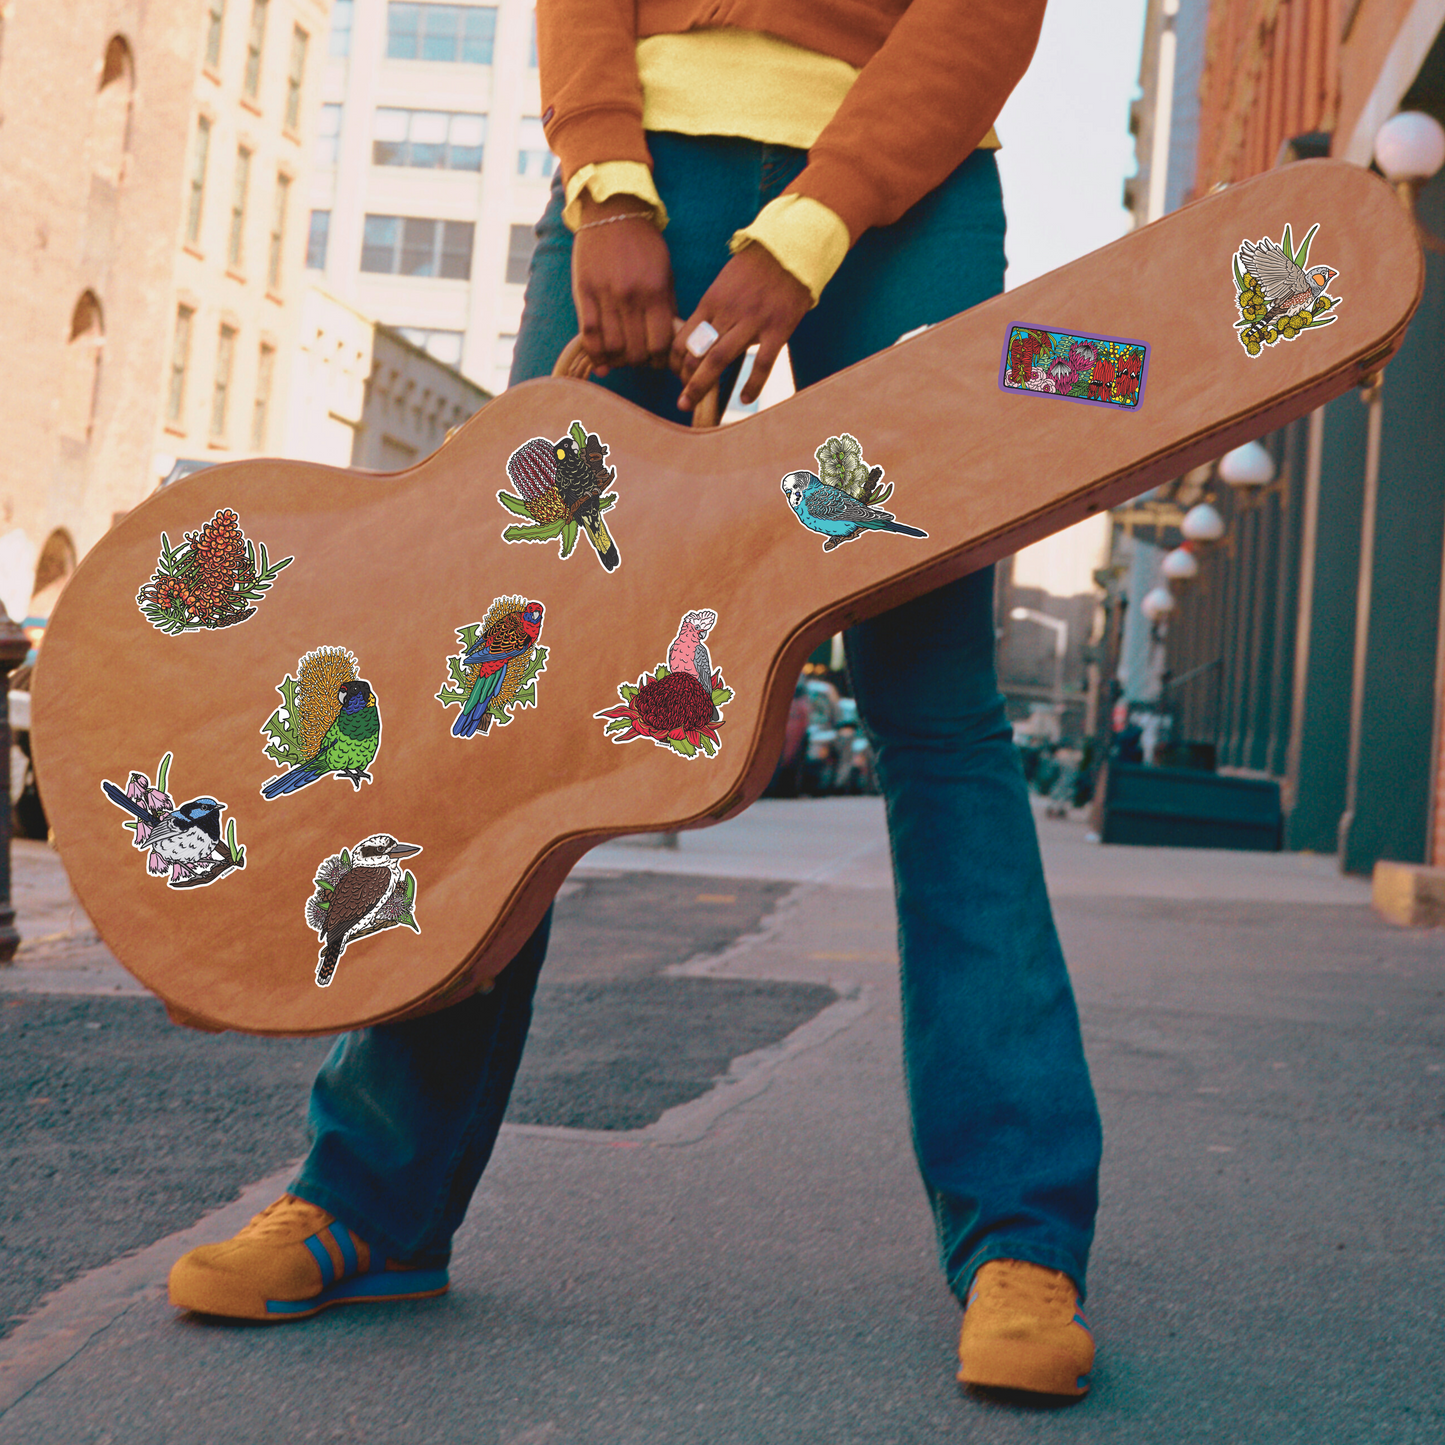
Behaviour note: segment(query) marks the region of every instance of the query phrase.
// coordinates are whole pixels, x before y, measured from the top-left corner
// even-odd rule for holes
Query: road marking
[[[735,894],[719,894],[701,893],[696,896],[695,901],[700,903],[721,904],[732,904],[737,901]]]

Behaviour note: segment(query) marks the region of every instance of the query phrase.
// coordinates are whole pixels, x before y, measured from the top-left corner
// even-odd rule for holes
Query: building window
[[[519,176],[545,180],[550,179],[556,165],[556,158],[550,151],[541,119],[536,117],[522,117],[519,126],[519,143],[517,172]]]
[[[223,440],[225,436],[229,396],[234,358],[235,328],[224,324],[220,328],[218,342],[209,433],[212,440]]]
[[[492,64],[497,9],[489,7],[433,4],[389,3],[388,8],[387,58],[413,59],[486,65]]]
[[[242,263],[244,230],[252,152],[244,147],[238,148],[234,179],[230,229],[227,254],[228,266],[238,270]]]
[[[532,70],[538,69],[537,28],[535,10],[531,15],[530,28],[530,40],[529,47],[528,68]]]
[[[290,177],[279,173],[277,177],[269,244],[267,271],[267,288],[272,294],[279,291],[286,220],[291,182]]]
[[[130,47],[124,38],[118,35],[111,38],[106,49],[97,99],[92,136],[93,170],[103,178],[118,187],[123,177],[134,88],[134,65]]]
[[[172,423],[179,423],[182,415],[194,309],[181,304],[177,310],[173,341],[171,366],[165,418]]]
[[[208,20],[204,56],[205,65],[214,70],[219,68],[225,7],[225,0],[208,0]]]
[[[329,54],[334,57],[344,58],[349,56],[354,18],[354,0],[335,0],[332,10],[328,47]]]
[[[313,152],[313,163],[320,167],[336,166],[339,156],[339,144],[343,115],[343,105],[335,103],[325,103],[320,108],[317,131]]]
[[[243,94],[254,101],[258,94],[268,6],[268,0],[252,0],[252,11],[247,43],[247,55],[243,81]]]
[[[306,260],[306,268],[324,271],[326,264],[331,211],[327,210],[312,210],[310,214]]]
[[[294,29],[287,76],[287,87],[284,114],[284,129],[293,133],[298,131],[300,122],[302,89],[309,43],[309,35],[297,25]]]
[[[264,343],[260,346],[255,397],[253,407],[250,445],[253,450],[261,450],[265,447],[268,410],[273,381],[275,357],[275,348]]]
[[[396,327],[397,333],[442,363],[454,367],[460,366],[465,333],[461,331],[424,328]]]
[[[486,124],[486,115],[388,108],[378,108],[375,114],[373,137],[373,164],[380,165],[477,171],[481,171]]]
[[[79,299],[73,311],[60,390],[60,430],[63,435],[82,442],[88,440],[92,428],[98,391],[100,362],[104,337],[102,311],[94,292],[85,291]]]
[[[503,379],[504,385],[511,372],[517,338],[517,333],[504,333],[498,334],[495,359],[495,369]]]
[[[194,245],[199,241],[211,126],[210,119],[201,115],[197,121],[197,128],[192,151],[189,197],[185,237],[187,242]]]
[[[361,267],[362,271],[420,277],[470,279],[474,223],[367,214],[365,218]]]
[[[509,284],[525,284],[528,278],[532,255],[536,245],[535,227],[528,225],[514,225],[510,227],[505,280]]]

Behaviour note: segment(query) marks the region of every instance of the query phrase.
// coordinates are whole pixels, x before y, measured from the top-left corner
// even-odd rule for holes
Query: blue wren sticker
[[[177,889],[208,886],[233,870],[245,867],[245,849],[237,843],[235,819],[228,821],[223,838],[220,819],[228,805],[204,794],[177,805],[167,790],[172,754],[168,751],[159,762],[154,786],[146,774],[133,770],[124,789],[105,779],[101,790],[110,801],[132,816],[122,825],[134,833],[133,846],[147,853],[147,874],[166,878],[168,886]]]
[[[329,775],[350,782],[355,790],[371,780],[369,769],[378,754],[381,732],[379,705],[371,683],[361,678],[358,661],[350,651],[335,645],[315,648],[298,660],[295,676],[288,674],[276,688],[283,700],[260,730],[269,740],[264,749],[266,758],[288,770],[261,787],[261,795],[269,801],[297,791]]]
[[[564,559],[572,554],[580,529],[594,549],[602,566],[610,573],[620,564],[620,555],[601,515],[617,503],[617,492],[607,490],[616,484],[616,469],[605,464],[609,448],[574,419],[566,435],[554,441],[541,437],[532,438],[511,454],[506,469],[515,493],[500,489],[497,500],[513,515],[528,521],[507,526],[501,536],[508,543],[544,543],[560,540],[559,556]]]
[[[448,678],[435,698],[446,707],[458,705],[461,711],[450,727],[453,736],[462,739],[487,734],[492,724],[507,725],[512,707],[537,707],[537,677],[545,668],[549,650],[538,643],[544,619],[544,604],[518,595],[496,597],[480,621],[455,630],[461,650],[448,658]]]
[[[1142,397],[1147,365],[1148,346],[1138,341],[1018,324],[1009,327],[998,383],[1002,390],[1059,396],[1070,400],[1128,410],[1137,409]]]
[[[1243,240],[1233,260],[1233,275],[1239,320],[1234,323],[1242,345],[1251,359],[1259,356],[1264,348],[1291,340],[1305,331],[1334,323],[1333,309],[1342,299],[1329,294],[1327,288],[1339,273],[1329,265],[1309,263],[1309,253],[1319,225],[1312,226],[1296,249],[1290,226],[1286,224],[1279,244],[1265,236],[1257,241]]]
[[[322,944],[315,977],[317,987],[329,987],[341,956],[350,945],[371,934],[401,925],[420,933],[415,914],[417,883],[414,874],[401,868],[398,860],[422,852],[420,845],[401,842],[388,833],[377,833],[322,861],[313,880],[316,891],[306,904],[306,921]]]
[[[877,466],[869,467],[862,457],[861,444],[851,435],[846,433],[828,438],[814,453],[820,472],[795,471],[783,476],[781,487],[802,526],[824,537],[823,550],[827,552],[867,531],[888,532],[915,538],[928,537],[925,531],[897,522],[891,512],[882,510],[880,504],[892,496],[893,486],[883,484],[884,468]]]

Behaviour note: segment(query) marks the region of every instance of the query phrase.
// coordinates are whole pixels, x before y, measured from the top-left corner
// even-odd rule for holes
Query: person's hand
[[[672,273],[667,245],[651,220],[647,203],[633,196],[616,196],[600,204],[583,195],[583,223],[640,212],[648,215],[579,230],[574,237],[572,261],[573,294],[583,342],[598,377],[614,366],[667,365],[673,339],[675,310]]]
[[[813,302],[809,290],[778,263],[764,247],[752,243],[728,262],[685,323],[679,328],[672,346],[670,363],[685,385],[678,407],[689,411],[708,393],[726,367],[755,343],[759,344],[749,379],[739,398],[745,405],[757,399],[781,350]],[[700,323],[706,321],[719,333],[717,339],[700,359],[687,349],[687,343]]]

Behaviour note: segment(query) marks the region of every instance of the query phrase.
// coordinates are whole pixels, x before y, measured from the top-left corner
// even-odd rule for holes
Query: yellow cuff
[[[581,194],[585,188],[595,203],[601,203],[617,195],[634,196],[651,208],[654,222],[660,230],[665,229],[668,219],[665,207],[656,189],[650,169],[642,163],[633,161],[613,161],[585,165],[579,168],[568,181],[565,193],[566,203],[562,217],[565,224],[575,232],[581,224]]]
[[[782,195],[765,206],[752,223],[732,236],[728,247],[733,255],[754,243],[761,245],[792,275],[808,289],[816,306],[824,288],[846,256],[850,245],[848,228],[842,219],[828,207],[810,197],[790,193]]]

